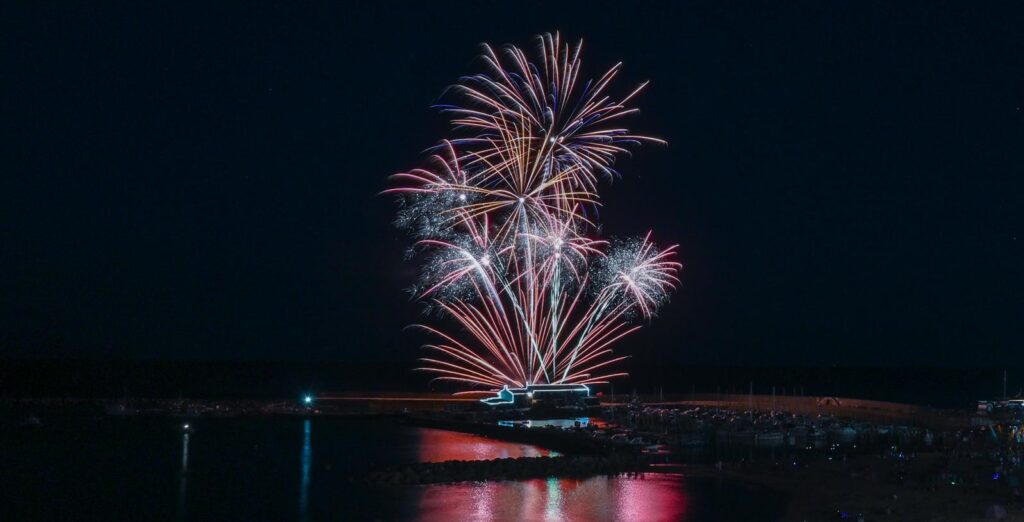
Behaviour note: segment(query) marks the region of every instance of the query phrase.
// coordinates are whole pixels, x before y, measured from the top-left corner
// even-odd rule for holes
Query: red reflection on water
[[[687,502],[682,477],[677,474],[648,474],[644,479],[620,477],[595,477],[583,480],[554,478],[519,481],[483,482],[425,486],[421,492],[418,519],[426,521],[489,521],[494,520],[525,521],[623,521],[654,522],[683,520],[686,515]]]
[[[440,462],[452,460],[488,460],[502,458],[534,457],[550,455],[550,451],[530,445],[499,441],[479,436],[449,431],[424,428],[418,429],[420,438],[419,449],[419,462]]]

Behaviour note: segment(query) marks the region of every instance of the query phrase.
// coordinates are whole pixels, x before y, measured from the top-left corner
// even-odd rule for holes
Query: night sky
[[[388,186],[387,175],[421,165],[422,151],[445,135],[446,122],[430,107],[458,76],[480,71],[479,43],[533,45],[533,35],[554,30],[584,41],[584,71],[596,76],[619,60],[626,62],[618,93],[650,78],[633,129],[668,139],[669,147],[645,146],[617,164],[624,177],[604,187],[604,235],[634,235],[652,228],[659,244],[680,243],[684,284],[650,327],[620,345],[623,352],[685,363],[1024,365],[1024,180],[1024,8],[1015,3],[776,2],[763,5],[719,2],[516,2],[272,5],[266,4],[25,2],[0,6],[0,357],[370,360],[412,364],[423,335],[401,329],[421,313],[406,292],[417,266],[402,259],[410,240],[392,226],[396,202],[376,194]]]

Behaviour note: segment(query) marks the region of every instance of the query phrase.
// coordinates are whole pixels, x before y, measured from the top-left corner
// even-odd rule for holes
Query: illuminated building
[[[507,405],[518,408],[529,407],[539,404],[552,405],[583,405],[590,396],[590,388],[583,384],[538,384],[519,388],[510,388],[506,385],[493,397],[483,398],[481,402],[493,406]]]

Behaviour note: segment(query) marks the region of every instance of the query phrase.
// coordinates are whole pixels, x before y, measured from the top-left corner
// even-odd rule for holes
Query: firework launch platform
[[[510,388],[506,385],[495,396],[482,399],[480,401],[491,406],[531,407],[539,403],[561,403],[572,404],[582,402],[590,397],[591,391],[588,386],[581,384],[537,384],[524,387]]]

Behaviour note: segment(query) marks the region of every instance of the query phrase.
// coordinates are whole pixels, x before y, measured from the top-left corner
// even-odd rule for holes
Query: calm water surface
[[[107,418],[48,424],[43,430],[4,434],[0,462],[0,520],[455,520],[581,520],[691,521],[778,520],[786,500],[773,492],[741,484],[669,474],[649,474],[641,478],[544,479],[419,486],[369,486],[350,480],[376,468],[418,462],[525,457],[555,454],[541,448],[445,431],[408,427],[391,420],[346,420],[330,418],[238,418],[224,419]],[[190,434],[180,431],[185,421],[195,429]]]

